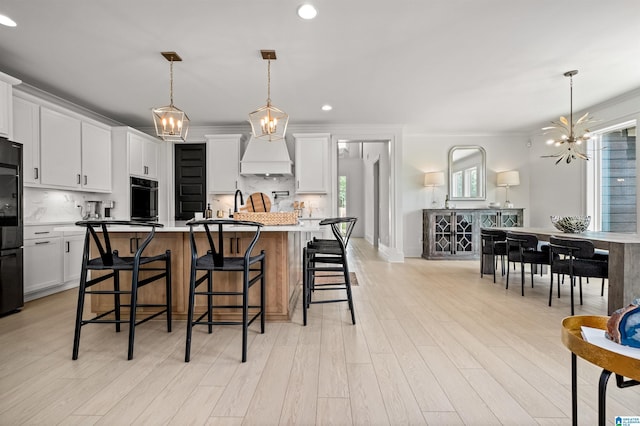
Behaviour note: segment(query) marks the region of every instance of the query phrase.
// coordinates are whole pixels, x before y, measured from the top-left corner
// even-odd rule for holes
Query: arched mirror
[[[485,150],[479,146],[453,146],[449,152],[449,196],[450,200],[486,200],[486,195],[485,191],[486,183],[486,157]]]

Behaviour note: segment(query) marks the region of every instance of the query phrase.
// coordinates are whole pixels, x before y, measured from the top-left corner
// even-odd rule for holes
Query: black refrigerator
[[[0,316],[16,311],[23,306],[23,222],[22,149],[22,145],[0,137]]]

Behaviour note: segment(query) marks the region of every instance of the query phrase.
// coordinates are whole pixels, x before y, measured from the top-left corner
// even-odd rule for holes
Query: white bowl
[[[554,226],[559,230],[566,233],[581,233],[585,231],[588,227],[590,223],[591,217],[589,216],[551,216],[551,221]]]

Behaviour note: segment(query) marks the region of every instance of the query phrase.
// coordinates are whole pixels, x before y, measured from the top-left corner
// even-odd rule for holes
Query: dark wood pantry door
[[[187,220],[193,218],[195,212],[203,212],[206,208],[206,144],[175,144],[175,220]]]

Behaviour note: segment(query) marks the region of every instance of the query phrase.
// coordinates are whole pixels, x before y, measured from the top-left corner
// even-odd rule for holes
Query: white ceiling
[[[574,81],[574,110],[580,110],[640,87],[640,0],[310,0],[320,12],[314,21],[302,21],[295,13],[302,0],[28,0],[2,0],[0,11],[17,21],[17,28],[0,27],[0,71],[133,127],[151,126],[150,108],[169,104],[169,64],[159,52],[176,50],[184,60],[174,65],[174,104],[189,114],[193,126],[245,123],[248,113],[266,102],[266,62],[260,58],[259,49],[276,49],[278,58],[272,65],[272,104],[290,113],[290,124],[389,124],[409,126],[435,133],[489,133],[526,131],[569,111],[569,80],[562,76],[566,70],[579,69]],[[326,113],[319,108],[328,102],[334,110]]]

